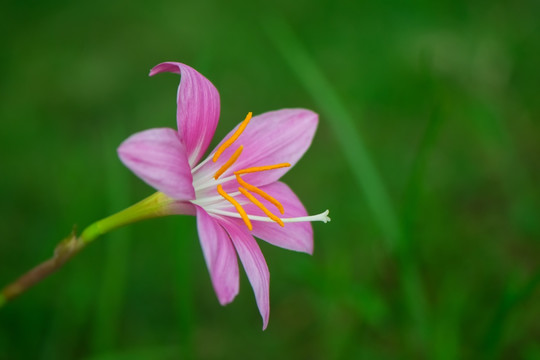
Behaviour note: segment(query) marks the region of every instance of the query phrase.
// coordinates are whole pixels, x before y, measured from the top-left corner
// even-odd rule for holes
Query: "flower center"
[[[241,218],[250,231],[253,229],[250,219],[258,221],[272,221],[277,223],[283,227],[285,222],[320,221],[326,222],[331,220],[328,216],[328,210],[318,215],[295,218],[280,218],[273,213],[252,194],[256,194],[270,203],[275,206],[280,213],[284,214],[284,207],[279,201],[261,189],[245,181],[241,176],[246,174],[277,169],[292,166],[288,163],[282,163],[264,166],[252,167],[234,171],[234,175],[225,178],[219,179],[238,159],[242,153],[244,146],[240,145],[223,165],[214,173],[212,181],[200,184],[194,188],[197,190],[216,185],[216,189],[220,197],[224,199],[233,205],[237,213],[215,209],[207,210],[210,212],[221,215]],[[214,163],[217,161],[226,149],[233,145],[246,128],[252,117],[252,113],[250,111],[244,120],[237,129],[217,150],[211,158]],[[267,217],[248,215],[242,205],[233,197],[241,194],[250,202],[262,210]],[[236,179],[239,186],[237,193],[229,194],[224,190],[221,184]],[[207,201],[215,201],[216,197],[194,200],[193,202],[200,205]],[[210,159],[210,157],[192,170],[194,174],[200,167]]]

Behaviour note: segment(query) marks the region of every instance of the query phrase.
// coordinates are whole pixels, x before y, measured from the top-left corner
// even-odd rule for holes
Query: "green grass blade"
[[[487,359],[495,359],[501,346],[501,340],[507,327],[507,323],[511,315],[514,311],[519,310],[519,306],[523,304],[527,300],[535,293],[540,282],[540,269],[538,269],[530,279],[517,289],[512,287],[508,286],[506,291],[499,305],[495,315],[488,329],[483,345],[483,352]]]

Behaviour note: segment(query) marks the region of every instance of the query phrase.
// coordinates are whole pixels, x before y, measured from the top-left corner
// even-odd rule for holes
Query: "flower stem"
[[[0,308],[8,302],[51,274],[62,266],[86,246],[86,245],[100,236],[120,227],[143,220],[172,214],[170,204],[174,201],[162,193],[158,192],[124,210],[94,223],[84,229],[79,237],[74,231],[56,246],[53,256],[35,267],[4,288],[0,293]]]
[[[168,206],[173,200],[162,193],[158,192],[126,209],[92,224],[83,231],[80,237],[82,242],[86,243],[90,242],[102,235],[120,227],[139,221],[172,214],[168,210]]]

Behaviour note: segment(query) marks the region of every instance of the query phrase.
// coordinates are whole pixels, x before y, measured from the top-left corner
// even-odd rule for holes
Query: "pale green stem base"
[[[158,192],[126,209],[92,224],[83,230],[82,234],[78,237],[74,232],[59,243],[55,249],[53,257],[35,267],[4,288],[0,293],[0,307],[25,291],[58,269],[81,250],[89,243],[100,236],[120,227],[136,222],[147,219],[170,215],[174,213],[172,205],[174,201],[162,193]]]
[[[171,204],[173,200],[162,193],[158,192],[126,209],[92,224],[85,229],[80,236],[81,240],[85,243],[91,242],[98,237],[113,230],[126,225],[147,219],[170,215],[170,212],[167,205]]]

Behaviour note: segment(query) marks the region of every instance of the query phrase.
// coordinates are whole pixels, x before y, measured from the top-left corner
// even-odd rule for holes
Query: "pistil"
[[[320,221],[326,223],[332,221],[328,215],[330,210],[326,210],[325,212],[315,215],[302,217],[286,218],[280,218],[285,223],[308,222]],[[207,209],[207,213],[212,213],[218,215],[220,215],[237,218],[242,218],[240,214],[233,212],[223,210],[215,209]],[[267,217],[261,216],[252,215],[248,215],[248,219],[255,221],[269,222],[273,222],[273,220]]]

